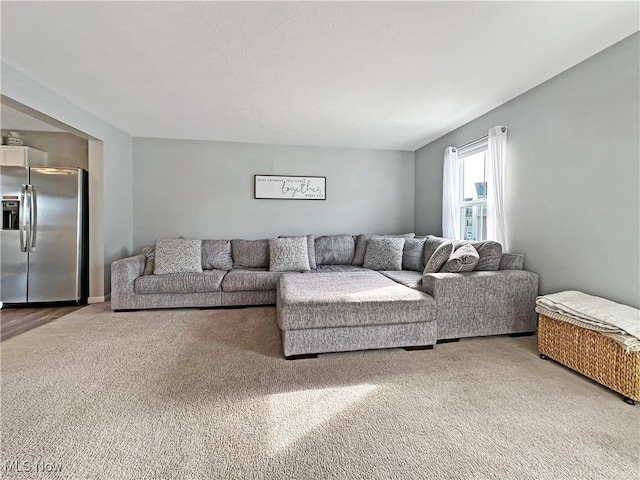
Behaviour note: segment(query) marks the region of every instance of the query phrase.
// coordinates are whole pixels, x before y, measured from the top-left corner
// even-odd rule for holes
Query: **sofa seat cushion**
[[[330,273],[320,275],[288,273],[281,277],[278,292],[278,323],[282,330],[394,324],[427,322],[434,321],[436,312],[435,300],[427,294],[401,285],[377,272],[370,271]]]
[[[365,267],[350,265],[319,265],[316,269],[306,273],[325,273],[348,272],[353,272],[370,271],[364,268]]]
[[[170,294],[193,293],[221,292],[221,284],[226,272],[223,270],[206,270],[200,273],[165,274],[159,275],[146,275],[136,278],[134,285],[134,291],[138,294]]]
[[[276,290],[278,280],[283,272],[271,272],[264,268],[253,268],[235,267],[225,275],[222,284],[222,290],[226,292],[249,291],[257,291]]]
[[[398,271],[380,271],[380,273],[400,284],[417,290],[422,290],[422,273],[410,270],[402,270]]]

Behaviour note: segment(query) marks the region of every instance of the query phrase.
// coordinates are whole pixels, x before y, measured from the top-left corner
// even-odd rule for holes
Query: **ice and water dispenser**
[[[2,230],[19,230],[19,221],[20,201],[17,199],[2,199]]]

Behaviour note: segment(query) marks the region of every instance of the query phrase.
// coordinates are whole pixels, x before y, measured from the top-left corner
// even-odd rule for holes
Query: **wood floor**
[[[5,308],[0,311],[0,341],[3,341],[56,319],[83,307],[79,306],[57,306],[55,307],[35,307],[13,308]]]

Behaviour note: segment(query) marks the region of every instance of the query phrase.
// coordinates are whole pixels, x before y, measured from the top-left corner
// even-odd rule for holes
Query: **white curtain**
[[[488,130],[487,188],[487,239],[498,241],[503,247],[503,251],[508,251],[505,220],[504,198],[505,194],[505,176],[507,148],[507,126],[496,126]]]
[[[461,227],[460,223],[461,210],[460,203],[461,199],[460,186],[460,170],[458,160],[457,149],[453,147],[449,147],[445,149],[444,157],[443,180],[443,202],[442,223],[443,237],[451,239],[460,239],[461,233],[460,234]]]

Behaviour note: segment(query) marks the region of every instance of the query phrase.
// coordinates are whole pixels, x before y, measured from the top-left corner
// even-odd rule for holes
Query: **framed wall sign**
[[[326,200],[326,177],[310,176],[288,176],[266,175],[254,175],[254,199],[282,199],[305,200]]]

